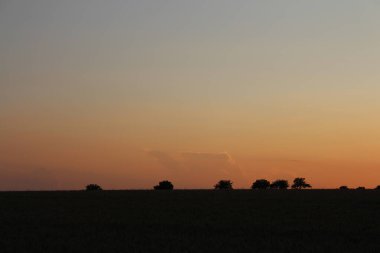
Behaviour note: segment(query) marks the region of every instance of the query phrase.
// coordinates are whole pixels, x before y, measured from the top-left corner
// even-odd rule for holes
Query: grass
[[[370,190],[361,191],[317,190],[258,191],[244,190],[224,191],[202,190],[179,190],[175,191],[112,191],[90,192],[79,191],[65,192],[0,192],[0,252],[184,252],[380,252],[380,191]]]

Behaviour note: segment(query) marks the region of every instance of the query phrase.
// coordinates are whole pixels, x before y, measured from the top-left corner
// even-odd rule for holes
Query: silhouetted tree
[[[216,188],[214,189],[223,190],[231,190],[233,189],[232,185],[233,183],[229,180],[220,180],[214,187]]]
[[[360,187],[355,188],[358,190],[365,190],[365,187],[360,186]]]
[[[155,190],[173,190],[174,187],[173,184],[169,181],[166,180],[164,181],[159,182],[159,184],[155,186],[154,187]]]
[[[99,186],[100,185],[95,184],[90,184],[86,186],[86,191],[99,191],[103,189]]]
[[[379,185],[374,189],[376,190],[380,190],[380,185]]]
[[[270,188],[275,189],[287,189],[289,186],[289,184],[287,180],[275,180],[275,181],[271,183]]]
[[[346,186],[340,186],[339,189],[342,190],[347,190],[350,189]]]
[[[295,189],[311,188],[311,185],[307,183],[306,184],[305,178],[295,178],[293,182],[292,188]]]
[[[264,179],[259,179],[257,180],[252,184],[251,189],[268,189],[270,186],[270,182],[268,180]]]

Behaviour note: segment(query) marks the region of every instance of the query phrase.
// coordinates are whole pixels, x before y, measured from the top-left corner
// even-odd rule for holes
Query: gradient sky
[[[260,178],[292,180],[296,176],[306,177],[315,188],[330,188],[342,185],[374,187],[380,183],[380,3],[374,0],[321,0],[317,1],[275,0],[250,1],[202,0],[185,1],[179,0],[132,1],[112,0],[0,0],[0,190],[47,189],[81,189],[88,183],[97,183],[108,189],[150,188],[160,180],[169,178],[177,188],[210,188],[220,179],[233,179],[236,188],[248,188],[253,180]]]

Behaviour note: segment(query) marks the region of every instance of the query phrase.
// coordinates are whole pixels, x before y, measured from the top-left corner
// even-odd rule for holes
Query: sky
[[[176,188],[211,188],[219,179],[231,179],[236,188],[248,188],[255,179],[265,178],[269,180],[303,177],[315,188],[335,188],[341,185],[373,187],[380,184],[380,2],[373,0],[321,0],[317,1],[283,0],[196,0],[192,1],[176,0],[108,0],[0,0],[0,190],[41,190],[82,189],[86,184],[96,183],[107,189],[148,189],[161,180],[171,180]]]

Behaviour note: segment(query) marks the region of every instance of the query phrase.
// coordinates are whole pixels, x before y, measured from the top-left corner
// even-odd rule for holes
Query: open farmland
[[[294,190],[265,190],[261,191],[243,190],[224,191],[204,190],[177,190],[173,191],[105,191],[93,192],[77,191],[55,192],[0,192],[0,252],[380,252],[380,191],[370,190],[306,190],[302,191]]]

